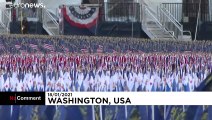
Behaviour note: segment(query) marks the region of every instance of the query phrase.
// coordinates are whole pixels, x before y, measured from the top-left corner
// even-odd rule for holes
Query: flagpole
[[[134,30],[133,32],[134,28],[134,23],[133,22],[134,22],[132,18],[132,32],[131,33],[133,39]],[[134,6],[134,2],[133,5],[132,11],[135,12],[134,9],[135,11]],[[136,16],[135,14],[134,18]]]
[[[164,105],[164,120],[166,120],[166,105]],[[165,93],[166,91],[166,83],[165,85]]]
[[[125,104],[125,116],[126,120],[128,115],[127,114],[127,106]]]
[[[13,105],[11,105],[10,117],[11,116],[12,118],[13,110]]]
[[[166,119],[166,105],[164,105],[164,120]]]
[[[102,111],[102,106],[100,104],[100,112],[99,110],[100,114],[100,120],[103,120]]]
[[[185,106],[183,104],[183,112],[185,112]]]
[[[95,116],[94,105],[92,105],[92,120],[95,120]]]
[[[102,111],[102,105],[100,105],[100,112],[99,110],[100,114],[100,120],[103,120]],[[97,91],[101,92],[100,91],[100,87],[97,81],[97,88],[98,86]],[[97,72],[97,74],[98,74],[98,73]]]
[[[98,11],[98,16],[96,20],[96,26],[95,33],[95,37],[97,34],[98,25],[99,15],[100,11],[99,10],[100,5],[99,2],[100,4],[99,0],[98,1],[98,9],[99,13]]]
[[[155,120],[154,111],[154,105],[152,105],[152,120]]]

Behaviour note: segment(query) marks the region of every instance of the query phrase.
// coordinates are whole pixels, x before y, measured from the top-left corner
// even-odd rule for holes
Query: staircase
[[[191,35],[189,31],[183,31],[183,27],[172,15],[166,8],[160,7],[158,8],[157,12],[149,7],[148,5],[142,4],[141,11],[142,28],[147,35],[152,39],[156,39],[171,40],[191,40]],[[183,35],[186,33],[187,33],[187,35]]]
[[[5,34],[6,31],[5,30],[4,26],[2,25],[2,21],[0,24],[0,34]]]
[[[168,40],[171,39],[175,39],[173,35],[173,32],[172,31],[168,31],[162,24],[158,19],[156,16],[158,15],[154,13],[153,10],[151,10],[148,6],[144,6],[143,4],[142,9],[143,14],[142,19],[143,17],[142,22],[142,28],[151,39],[164,39]]]
[[[1,16],[0,23],[0,34],[5,34],[10,32],[10,26],[9,26],[11,19],[11,14],[10,9],[3,9],[5,10],[0,10],[1,14],[0,18]]]
[[[57,19],[51,12],[46,9],[43,9],[42,15],[42,19],[43,27],[48,34],[51,35],[59,35],[59,24]]]

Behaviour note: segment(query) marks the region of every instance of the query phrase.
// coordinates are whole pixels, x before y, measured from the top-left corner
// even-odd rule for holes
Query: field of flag
[[[196,41],[192,42],[188,41],[166,41],[160,40],[156,41],[152,41],[140,39],[126,38],[93,37],[81,36],[62,36],[58,37],[42,36],[38,36],[0,35],[0,88],[1,92],[16,91],[45,91],[94,92],[158,92],[191,92],[197,90],[205,90],[203,86],[209,83],[204,81],[212,71],[212,43],[207,41]],[[137,105],[121,106],[104,106],[106,105],[88,106],[25,106],[13,105],[11,106],[0,106],[0,118],[11,119],[40,119],[81,120],[85,119],[100,120],[106,119],[117,120],[143,120],[153,119],[157,120],[168,119],[177,119],[181,120],[186,119],[190,115],[189,110],[195,111],[196,115],[192,115],[194,119],[208,118],[212,118],[211,107],[206,105],[193,107],[185,105],[165,106],[141,106]]]

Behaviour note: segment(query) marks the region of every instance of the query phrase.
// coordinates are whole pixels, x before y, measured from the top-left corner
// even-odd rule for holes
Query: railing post
[[[104,2],[104,10],[105,14],[104,12],[105,16],[104,15],[105,19],[104,17],[105,21],[108,21],[107,16],[108,18],[108,13],[107,12],[108,8],[106,7],[108,7],[107,2]]]
[[[209,17],[210,21],[209,19],[210,23],[212,20],[212,7],[211,9],[212,5],[212,0],[209,0]]]
[[[5,14],[2,10],[2,22],[4,25],[4,18]]]
[[[139,3],[139,12],[140,10],[139,14],[140,20],[139,20],[142,26],[142,4]]]
[[[199,23],[200,17],[201,19],[200,13],[201,15],[201,0],[199,2],[198,14],[197,15],[196,26],[195,35],[195,39],[194,40],[198,39],[197,38],[197,35]]]
[[[157,5],[157,17],[159,21],[160,21],[159,8]]]
[[[146,15],[146,6],[144,6],[143,9],[143,16],[144,14],[143,19],[143,20],[145,27],[147,23],[145,22],[147,21],[146,18],[147,20]]]
[[[43,16],[44,12],[44,8],[42,8],[42,14],[41,12],[42,19],[41,17],[42,21],[43,25],[44,23],[44,16],[43,18],[44,14]]]
[[[141,16],[142,25],[143,27],[144,23],[145,15],[144,17],[145,12],[144,9],[145,11],[144,7],[146,6],[142,5],[140,6],[142,6],[141,9],[142,18]]]
[[[63,18],[63,12],[64,6],[59,6],[58,12],[59,22],[59,32],[58,30],[59,35],[63,35],[64,33],[64,18],[63,20],[64,16]]]
[[[181,31],[181,40],[183,40],[183,31]],[[181,26],[181,30],[183,30],[183,26]]]

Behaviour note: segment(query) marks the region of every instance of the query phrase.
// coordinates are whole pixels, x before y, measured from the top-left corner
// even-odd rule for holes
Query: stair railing
[[[174,33],[174,37],[177,39],[183,39],[183,27],[173,16],[168,10],[165,9],[167,8],[163,8],[162,7],[158,8],[159,15],[158,17],[160,22],[164,28],[170,31],[173,31]]]
[[[49,35],[59,35],[59,23],[57,21],[51,14],[47,9],[43,9],[42,12],[42,17],[43,27]]]
[[[146,5],[142,5],[142,14],[143,12],[142,16],[143,15],[142,19],[143,17],[142,22],[142,28],[145,29],[146,29],[148,25],[147,24],[151,22],[155,23],[159,28],[165,32],[169,33],[169,36],[174,39],[175,39],[174,35],[174,31],[169,30],[164,28],[162,23],[158,20],[155,14],[152,10],[153,9],[151,9],[147,6]],[[151,38],[157,39],[157,35],[152,31],[151,30],[147,30],[153,35]]]
[[[11,15],[11,9],[5,9],[0,12],[2,12],[1,19],[0,23],[1,25],[4,29],[3,33],[10,33],[10,29]]]
[[[172,29],[176,30],[174,31],[175,33],[175,37],[179,39],[182,39],[183,41],[184,37],[185,36],[191,40],[192,40],[191,33],[190,31],[185,31],[183,30],[183,26],[179,21],[176,17],[177,16],[175,16],[167,9],[165,5],[161,4],[159,9],[161,9],[157,11],[163,11],[167,16],[168,14],[169,19],[171,19],[172,23],[172,25],[173,23],[175,27],[178,27],[174,29],[174,27],[170,28]],[[161,17],[159,13],[158,15]]]

